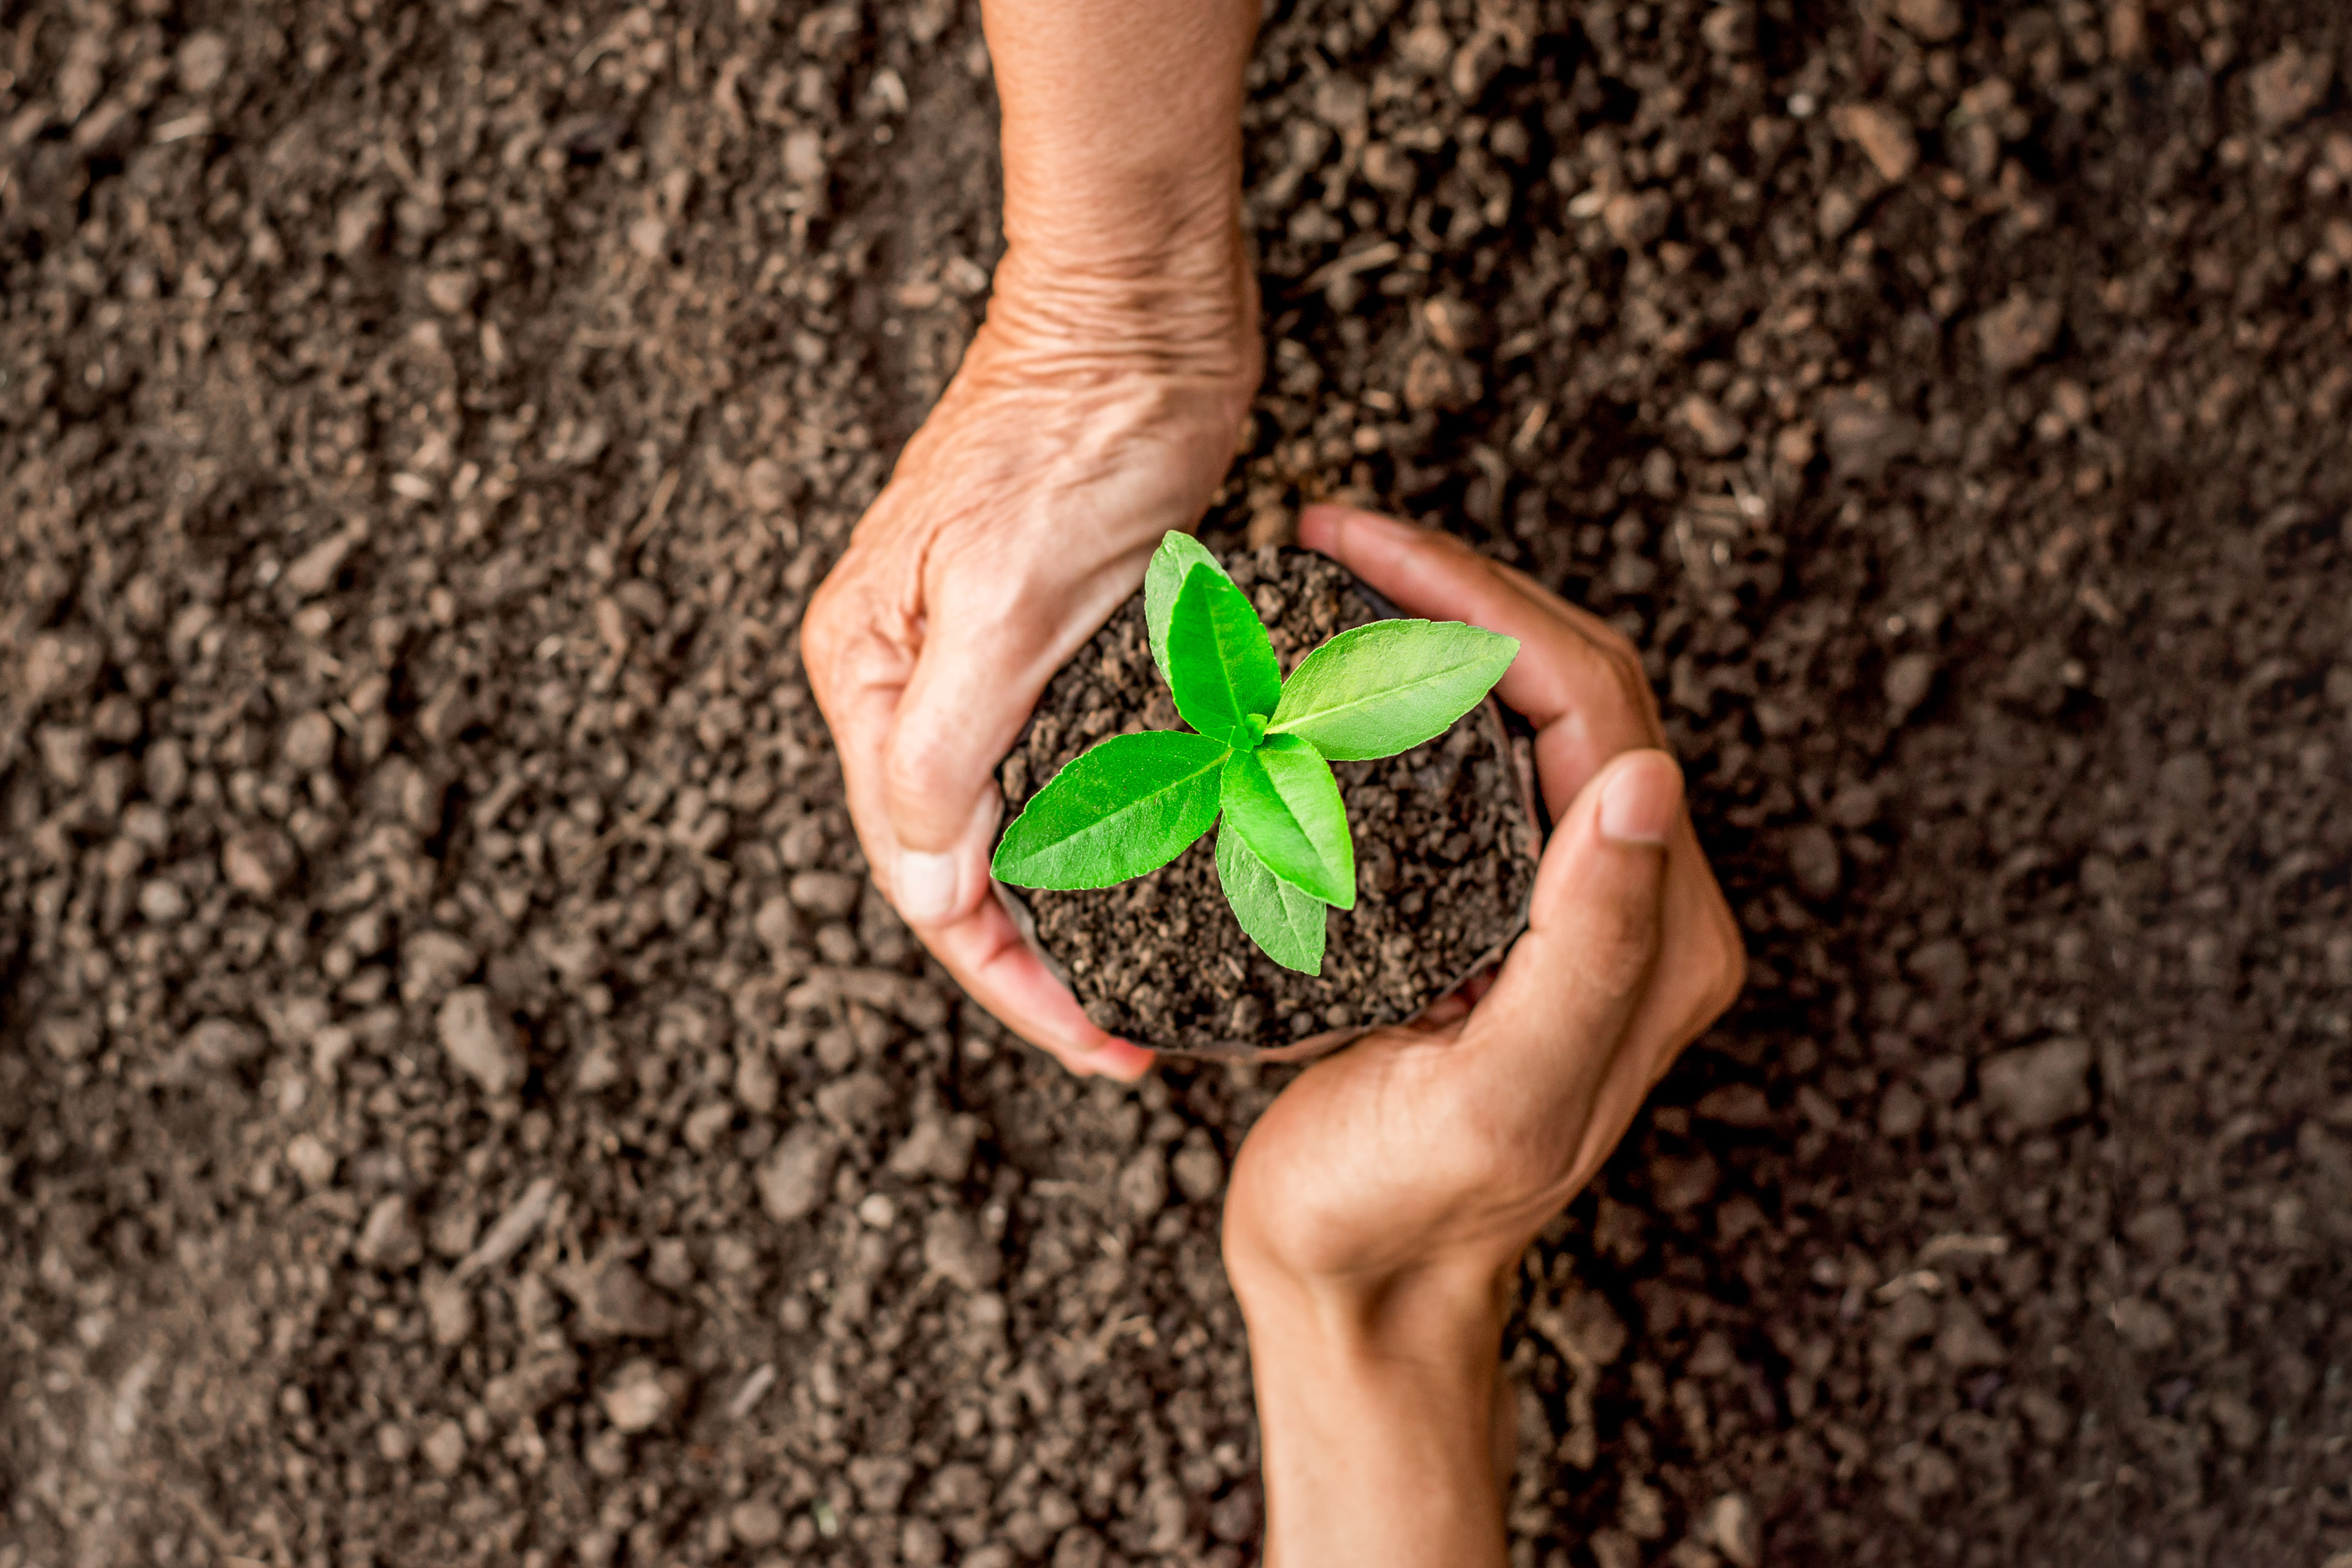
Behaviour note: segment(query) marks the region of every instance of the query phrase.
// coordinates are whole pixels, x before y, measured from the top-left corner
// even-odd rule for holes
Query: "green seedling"
[[[1517,640],[1461,624],[1402,619],[1379,621],[1333,637],[1301,659],[1286,681],[1256,611],[1211,553],[1189,534],[1169,531],[1153,555],[1145,583],[1150,647],[1187,730],[1115,735],[1072,760],[1032,798],[999,843],[991,869],[1002,882],[1040,889],[1102,889],[1151,872],[1172,860],[1223,816],[1214,849],[1220,883],[1243,931],[1277,963],[1319,975],[1326,943],[1326,907],[1354,908],[1354,847],[1331,762],[1390,757],[1442,734],[1487,694],[1517,654]]]

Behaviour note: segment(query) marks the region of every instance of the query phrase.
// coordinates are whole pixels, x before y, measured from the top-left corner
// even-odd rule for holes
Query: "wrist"
[[[1477,1270],[1428,1272],[1369,1289],[1311,1283],[1276,1272],[1234,1275],[1248,1328],[1264,1451],[1267,1505],[1266,1563],[1273,1568],[1334,1560],[1373,1568],[1443,1562],[1465,1567],[1502,1563],[1504,1540],[1496,1382],[1506,1300],[1501,1280]]]
[[[1131,374],[1139,369],[1192,382],[1243,404],[1255,391],[1261,365],[1255,282],[1236,214],[1230,224],[1203,232],[1173,235],[1111,255],[1011,236],[995,274],[983,332],[1004,361],[1028,372]]]
[[[1422,1380],[1447,1377],[1472,1383],[1490,1374],[1508,1311],[1510,1272],[1465,1264],[1437,1265],[1377,1279],[1311,1280],[1291,1272],[1234,1257],[1228,1251],[1227,1269],[1254,1344],[1279,1345],[1292,1358],[1311,1359],[1328,1370],[1353,1369],[1366,1378],[1385,1375]]]

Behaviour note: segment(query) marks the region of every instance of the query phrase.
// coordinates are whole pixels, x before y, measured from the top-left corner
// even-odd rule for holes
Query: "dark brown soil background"
[[[1323,1031],[1410,1019],[1461,981],[1520,927],[1534,877],[1538,825],[1530,819],[1507,742],[1482,707],[1443,735],[1391,759],[1335,764],[1359,863],[1357,908],[1327,913],[1327,948],[1319,977],[1285,969],[1256,948],[1234,921],[1214,867],[1215,829],[1152,876],[1100,890],[1024,892],[1041,945],[1069,973],[1074,991],[1099,1027],[1162,1048],[1278,1047]],[[1001,773],[1010,816],[1062,767],[1105,738],[1137,730],[1177,727],[1173,700],[1153,664],[1139,594],[1055,676]],[[1232,552],[1223,564],[1257,607],[1286,677],[1318,645],[1381,616],[1348,571],[1309,551],[1274,549]]]
[[[997,243],[987,61],[968,5],[43,3],[0,9],[0,1565],[41,1564],[1216,1563],[1244,1562],[1258,1517],[1243,1337],[1215,1257],[1220,1172],[1276,1077],[1180,1068],[1139,1089],[1074,1084],[962,1007],[866,886],[793,643],[796,615],[970,333]],[[1339,489],[1455,528],[1620,622],[1643,646],[1754,955],[1753,984],[1533,1260],[1511,1349],[1523,1440],[1510,1511],[1519,1564],[1773,1563],[2323,1564],[2352,1548],[2352,550],[2350,16],[2336,1],[1332,2],[1277,9],[1254,72],[1249,212],[1264,252],[1271,370],[1227,525]]]

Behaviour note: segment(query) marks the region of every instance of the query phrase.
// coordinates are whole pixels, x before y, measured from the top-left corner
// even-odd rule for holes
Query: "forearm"
[[[1231,338],[1248,307],[1240,215],[1244,77],[1258,18],[1259,0],[984,0],[982,12],[1001,104],[1007,249],[999,272],[998,299],[1026,311],[1085,313],[1103,306],[1156,320],[1171,338]]]
[[[1352,1568],[1487,1568],[1507,1559],[1502,1498],[1497,1464],[1497,1374],[1502,1312],[1493,1291],[1475,1286],[1351,1309],[1277,1285],[1258,1285],[1244,1294],[1265,1462],[1267,1568],[1307,1568],[1343,1562]]]

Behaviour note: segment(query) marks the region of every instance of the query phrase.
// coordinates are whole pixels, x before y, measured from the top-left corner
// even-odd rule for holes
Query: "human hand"
[[[1043,267],[1016,248],[1000,268],[988,317],[943,398],[905,449],[890,480],[812,602],[801,633],[804,665],[840,753],[850,812],[877,885],[962,987],[999,1019],[1077,1071],[1133,1079],[1148,1068],[1151,1054],[1101,1031],[1030,951],[992,893],[987,867],[1003,802],[992,775],[1050,677],[1137,587],[1150,552],[1166,530],[1192,528],[1229,465],[1259,370],[1255,292],[1235,232],[1166,273]]]
[[[1556,824],[1538,874],[1530,924],[1476,1005],[1454,998],[1412,1025],[1380,1031],[1310,1068],[1286,1089],[1246,1138],[1233,1173],[1223,1224],[1226,1267],[1249,1322],[1267,1459],[1268,1560],[1454,1564],[1503,1559],[1493,1391],[1499,1337],[1517,1260],[1545,1223],[1592,1177],[1673,1058],[1729,1005],[1744,975],[1738,930],[1696,846],[1649,689],[1632,648],[1607,626],[1448,537],[1340,508],[1313,509],[1301,534],[1411,613],[1465,621],[1519,638],[1524,649],[1496,695],[1536,724],[1539,779]]]

